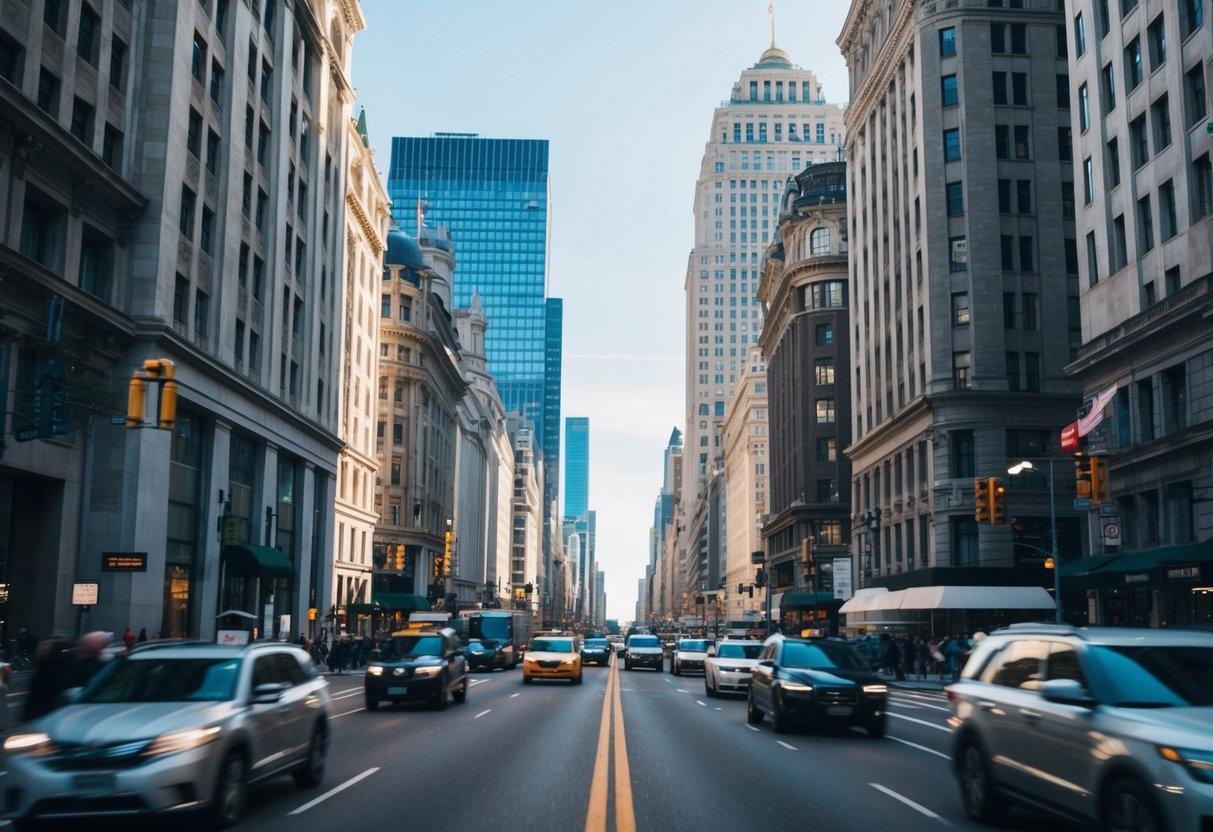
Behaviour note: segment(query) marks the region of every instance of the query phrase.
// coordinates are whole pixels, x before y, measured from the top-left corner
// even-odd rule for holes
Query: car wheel
[[[778,695],[776,695],[772,704],[771,716],[772,728],[775,733],[784,734],[789,730],[789,721],[779,701]]]
[[[1002,799],[998,796],[989,761],[978,743],[972,739],[967,739],[958,753],[957,775],[961,791],[962,802],[967,815],[978,823],[991,824],[1001,816],[1004,808]]]
[[[632,666],[630,661],[625,660],[625,669],[626,671],[630,671],[632,670]]]
[[[582,673],[580,670],[576,677],[572,678],[572,684],[577,685],[581,685],[583,680]]]
[[[313,788],[319,785],[324,776],[328,744],[328,734],[322,725],[317,724],[313,730],[312,736],[304,762],[292,773],[297,786],[301,788]]]
[[[1113,783],[1107,791],[1103,801],[1101,816],[1101,828],[1115,832],[1153,832],[1164,828],[1159,814],[1150,798],[1149,793],[1137,780],[1125,778]]]
[[[447,678],[444,674],[440,679],[437,692],[432,701],[432,708],[435,710],[445,710],[448,706],[447,683]]]
[[[747,722],[752,725],[760,724],[763,720],[765,714],[754,703],[752,693],[747,695]]]
[[[532,684],[533,680],[532,676],[523,675],[523,683],[527,685]]]
[[[865,727],[869,738],[875,739],[879,739],[884,737],[886,731],[887,721],[887,717],[883,715],[876,720],[870,723]]]
[[[365,706],[368,711],[376,711],[378,708],[380,703],[379,699],[367,694],[365,698]]]
[[[705,675],[704,683],[705,693],[709,698],[713,698],[716,696],[716,692],[714,688],[710,685],[708,677]]]
[[[465,673],[463,685],[460,690],[453,692],[453,698],[456,704],[461,704],[466,703],[469,686],[467,677]]]
[[[243,814],[247,798],[247,769],[243,756],[238,752],[232,751],[224,758],[220,766],[210,809],[210,825],[214,828],[227,828],[236,824]]]

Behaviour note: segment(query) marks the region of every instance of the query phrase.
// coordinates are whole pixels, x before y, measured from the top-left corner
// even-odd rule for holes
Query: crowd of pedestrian
[[[937,677],[941,683],[957,681],[970,652],[984,634],[975,633],[971,636],[964,633],[946,635],[932,640],[921,636],[893,635],[885,633],[881,635],[881,649],[877,660],[880,671],[894,675],[896,680],[904,680],[911,677],[921,680]]]

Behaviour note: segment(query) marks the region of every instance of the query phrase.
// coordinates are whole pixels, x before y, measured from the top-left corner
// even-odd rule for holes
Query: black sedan
[[[853,645],[839,639],[799,639],[776,635],[767,640],[757,666],[753,667],[747,702],[747,718],[750,724],[758,724],[769,714],[775,731],[782,733],[795,723],[813,726],[863,727],[872,738],[884,736],[887,720],[886,709],[887,687],[883,679],[868,669],[867,663]]]
[[[490,639],[483,639],[473,638],[468,640],[465,650],[468,667],[470,671],[479,670],[493,671],[498,668],[506,668],[506,660],[504,651],[497,641]]]
[[[583,666],[587,664],[605,665],[609,664],[611,652],[608,640],[604,638],[586,638],[580,650],[581,659]]]
[[[448,692],[456,703],[465,703],[469,686],[465,653],[459,638],[452,628],[428,630],[406,630],[393,633],[380,650],[373,651],[366,669],[364,693],[367,711],[375,711],[382,701],[399,702],[424,701],[437,710],[447,707]]]

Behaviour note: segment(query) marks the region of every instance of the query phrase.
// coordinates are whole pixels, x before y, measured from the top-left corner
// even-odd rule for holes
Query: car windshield
[[[529,650],[536,652],[573,652],[572,640],[565,638],[538,638],[532,640]]]
[[[608,643],[606,639],[587,639],[584,643],[585,648],[590,649],[602,649],[607,647]]]
[[[685,651],[694,651],[703,652],[707,650],[707,642],[704,640],[684,639],[679,641],[678,648]]]
[[[241,662],[238,658],[224,657],[220,658],[160,658],[130,659],[110,661],[82,692],[79,702],[102,703],[223,701],[233,699]]]
[[[656,636],[634,636],[629,641],[629,647],[659,647],[660,644]]]
[[[393,636],[384,648],[383,653],[390,658],[404,658],[427,655],[443,656],[443,638],[439,635],[415,635]]]
[[[488,644],[477,639],[471,639],[468,643],[467,648],[469,652],[486,652],[494,648]]]
[[[718,649],[717,654],[717,658],[737,658],[756,659],[761,654],[762,646],[760,643],[756,642],[752,644],[721,644]]]
[[[866,670],[866,666],[852,646],[843,644],[830,642],[795,642],[789,641],[784,644],[780,664],[787,667],[796,668]]]
[[[1112,704],[1124,707],[1199,707],[1213,705],[1213,647],[1189,645],[1179,646],[1140,645],[1098,647],[1101,663],[1105,668],[1112,687]]]
[[[468,620],[469,633],[474,636],[501,641],[508,641],[510,637],[510,627],[512,622],[509,617],[501,615],[493,616],[477,616]]]

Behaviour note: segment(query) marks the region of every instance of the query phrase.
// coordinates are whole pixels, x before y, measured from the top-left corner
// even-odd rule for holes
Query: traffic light
[[[974,479],[975,518],[978,523],[990,523],[991,513],[989,478]]]
[[[1006,489],[1000,478],[989,478],[990,493],[991,515],[990,521],[992,525],[1000,525],[1006,522],[1007,517],[1006,512]]]
[[[756,569],[755,574],[754,585],[760,588],[765,587],[765,574],[764,569],[760,567],[761,568]]]
[[[396,571],[400,572],[404,570],[404,562],[405,548],[403,544],[395,544],[395,567]]]
[[[444,575],[449,575],[451,571],[452,533],[449,529],[444,535],[444,552],[442,564],[442,570]]]
[[[128,391],[128,403],[126,421],[126,428],[138,428],[144,426],[144,412],[147,382],[152,380],[160,385],[158,396],[158,416],[157,423],[160,428],[171,431],[175,427],[177,407],[178,386],[175,380],[175,366],[173,361],[166,359],[148,359],[143,362],[141,371],[136,371],[132,376]]]
[[[1098,505],[1108,502],[1107,471],[1106,461],[1101,457],[1089,456],[1090,497],[1092,504]]]
[[[136,373],[131,378],[128,393],[128,403],[126,421],[126,427],[130,429],[142,427],[144,420],[144,416],[146,388],[146,382],[140,374]]]
[[[1086,463],[1086,459],[1080,455],[1076,455],[1075,462],[1076,497],[1080,499],[1091,499],[1092,495],[1092,484],[1091,473]]]

